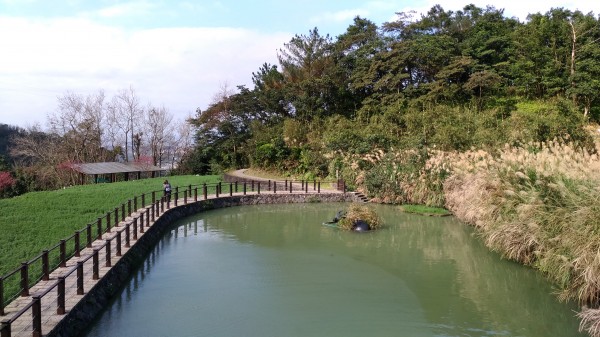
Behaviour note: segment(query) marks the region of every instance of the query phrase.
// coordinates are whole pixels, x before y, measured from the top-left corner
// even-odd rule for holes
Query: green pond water
[[[483,246],[473,229],[450,217],[426,217],[401,213],[396,206],[372,205],[385,223],[382,229],[362,234],[344,231],[321,225],[349,204],[325,203],[251,206],[226,208],[198,214],[175,223],[132,276],[121,292],[88,330],[85,336],[435,336],[495,336],[560,337],[579,336],[575,305],[559,302],[553,294],[552,285],[534,270],[503,259]]]

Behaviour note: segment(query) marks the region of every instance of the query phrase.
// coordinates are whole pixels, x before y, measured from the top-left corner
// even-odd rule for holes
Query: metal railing
[[[92,280],[99,280],[99,264],[100,254],[104,257],[105,267],[112,267],[113,250],[116,257],[122,256],[122,249],[131,247],[131,241],[136,240],[160,215],[173,206],[177,207],[180,198],[186,204],[208,199],[209,193],[217,198],[221,196],[245,195],[249,193],[259,194],[267,192],[278,193],[308,192],[321,193],[321,181],[263,180],[246,180],[225,175],[225,182],[177,187],[173,188],[172,198],[159,197],[155,191],[136,196],[98,218],[59,243],[30,260],[22,263],[20,267],[0,277],[0,316],[6,316],[5,309],[7,304],[19,297],[31,297],[31,301],[9,318],[0,321],[0,337],[11,337],[11,327],[13,323],[31,309],[32,321],[32,337],[42,336],[41,299],[55,289],[57,293],[56,314],[61,315],[65,314],[65,289],[67,280],[76,272],[77,295],[84,295],[84,265],[92,260]],[[30,295],[31,287],[41,281],[48,281],[43,290]],[[327,182],[346,193],[345,185],[338,182]],[[81,257],[74,266],[67,267],[67,261],[73,257]],[[51,282],[51,273],[56,270],[61,270],[60,274]],[[7,289],[19,289],[6,297]]]

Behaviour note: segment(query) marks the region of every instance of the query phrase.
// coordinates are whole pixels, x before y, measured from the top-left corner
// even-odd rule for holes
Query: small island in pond
[[[369,231],[380,228],[381,224],[381,220],[374,210],[366,206],[358,204],[351,204],[347,211],[339,211],[333,219],[334,220],[324,223],[330,225],[346,230],[361,232]]]

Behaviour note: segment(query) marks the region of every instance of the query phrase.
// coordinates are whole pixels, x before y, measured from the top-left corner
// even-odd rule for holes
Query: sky
[[[70,92],[85,96],[96,94],[101,89],[109,100],[121,90],[132,88],[144,106],[165,107],[178,121],[195,115],[197,108],[204,110],[211,104],[216,93],[224,87],[235,89],[239,84],[252,88],[251,76],[265,63],[277,65],[277,52],[295,35],[307,35],[312,28],[318,28],[320,34],[334,38],[343,33],[357,15],[380,25],[397,19],[395,13],[414,10],[422,14],[437,3],[447,10],[459,10],[470,2],[482,8],[488,5],[503,9],[506,16],[525,20],[528,13],[544,13],[556,6],[598,15],[600,10],[596,0],[529,0],[525,1],[433,0],[227,0],[93,0],[0,0],[0,123],[25,127],[36,125],[45,128],[48,114],[58,111],[58,98]]]

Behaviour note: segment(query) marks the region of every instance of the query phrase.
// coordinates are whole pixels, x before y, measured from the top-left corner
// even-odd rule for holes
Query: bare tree
[[[72,162],[82,162],[97,161],[103,159],[104,151],[102,144],[102,122],[105,118],[104,107],[104,92],[100,91],[96,94],[85,97],[72,92],[68,92],[58,98],[58,110],[54,113],[47,115],[51,133],[62,138],[61,148],[64,148],[65,154]]]
[[[194,130],[192,124],[188,122],[192,118],[190,114],[190,116],[184,120],[178,122],[176,126],[177,136],[174,144],[175,152],[175,157],[177,157],[177,161],[179,161],[188,153],[193,149],[194,145]]]
[[[129,162],[130,156],[129,158],[130,149],[133,160],[135,160],[140,156],[139,152],[136,153],[135,149],[134,138],[137,137],[141,144],[141,135],[140,133],[142,129],[143,110],[134,89],[131,86],[127,89],[121,89],[111,102],[111,118],[112,120],[124,136],[124,160]],[[135,136],[137,131],[138,135]]]
[[[146,117],[146,127],[149,146],[154,165],[162,166],[165,158],[165,152],[168,145],[172,139],[172,124],[173,116],[164,106],[159,108],[150,106],[147,110]]]
[[[124,129],[121,124],[120,111],[116,97],[113,97],[112,101],[107,104],[106,109],[106,121],[105,125],[106,141],[104,145],[110,149],[111,153],[110,160],[114,162],[120,156],[124,161],[124,153],[123,144],[125,144],[125,140],[122,133]]]
[[[94,149],[98,151],[92,154],[95,161],[106,159],[105,143],[106,144],[104,125],[107,118],[106,111],[105,94],[103,90],[99,90],[95,95],[89,95],[86,97],[84,109],[84,118],[89,121],[93,138],[99,141],[99,146]]]

